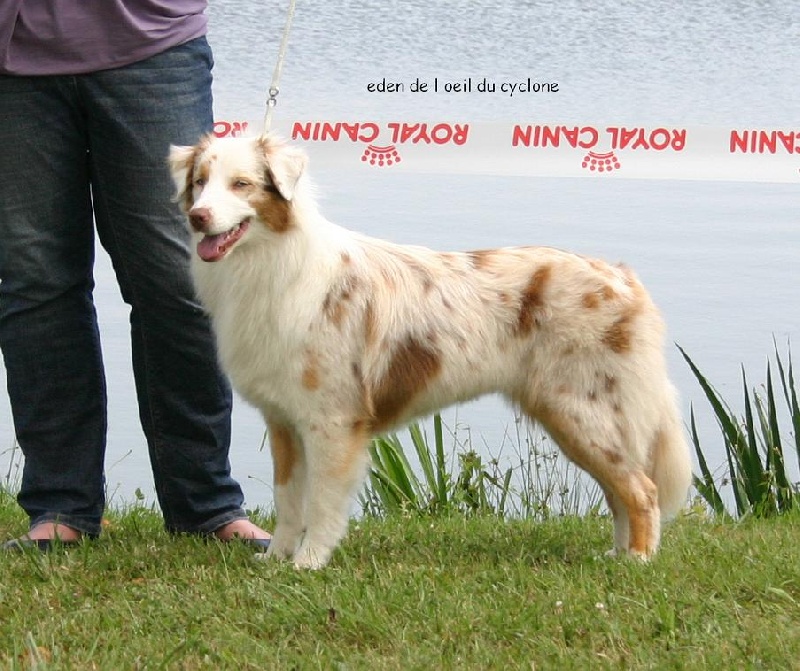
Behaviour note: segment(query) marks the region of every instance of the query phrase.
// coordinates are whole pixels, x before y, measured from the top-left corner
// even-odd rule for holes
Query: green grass
[[[652,669],[795,669],[800,659],[800,552],[798,515],[786,515],[765,520],[717,521],[695,512],[667,528],[661,553],[649,564],[602,557],[611,540],[611,522],[605,517],[500,520],[493,516],[440,515],[433,517],[397,514],[353,521],[350,534],[327,569],[314,573],[296,571],[286,563],[255,561],[245,548],[187,537],[171,538],[162,531],[160,517],[147,508],[112,512],[101,540],[47,557],[31,553],[0,557],[0,669]],[[0,538],[23,532],[24,518],[9,495],[0,493]]]

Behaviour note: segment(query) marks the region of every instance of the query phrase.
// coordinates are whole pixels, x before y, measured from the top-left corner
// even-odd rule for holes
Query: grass
[[[606,668],[643,669],[796,668],[800,653],[800,545],[796,541],[800,519],[795,515],[737,522],[690,514],[667,528],[662,550],[650,564],[604,558],[611,536],[611,521],[603,516],[567,517],[542,521],[448,514],[431,517],[398,514],[358,520],[326,571],[298,572],[285,563],[255,561],[244,547],[164,534],[157,513],[142,507],[112,512],[101,540],[46,557],[34,553],[0,557],[0,669],[567,669]],[[0,494],[0,537],[23,531],[24,519],[9,494]]]

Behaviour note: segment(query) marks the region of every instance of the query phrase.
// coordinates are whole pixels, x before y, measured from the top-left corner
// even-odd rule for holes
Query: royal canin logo
[[[671,150],[679,153],[685,147],[687,133],[686,129],[660,127],[652,129],[641,127],[610,126],[604,129],[594,126],[536,125],[518,125],[513,126],[511,142],[513,147],[541,148],[566,146],[589,150],[582,158],[581,167],[595,173],[607,173],[621,168],[621,162],[616,154],[616,150],[650,150],[658,151]],[[594,150],[599,145],[604,143],[610,147],[610,151],[600,152]]]
[[[767,153],[774,154],[779,153],[800,154],[800,131],[768,130],[732,130],[730,134],[730,143],[729,150],[731,154],[738,153],[755,153],[762,154]]]
[[[419,144],[419,143],[440,145],[449,144],[462,145],[467,142],[469,131],[469,124],[449,123],[440,123],[432,124],[426,123],[390,122],[382,126],[373,122],[295,122],[292,127],[291,139],[307,141],[331,141],[335,142],[346,140],[370,144],[387,135],[390,144],[395,145],[407,143]]]
[[[363,143],[367,145],[361,156],[361,160],[371,166],[380,167],[389,167],[402,161],[398,147],[406,143],[434,145],[463,145],[467,142],[469,134],[469,124],[449,123],[426,123],[390,122],[383,125],[373,122],[295,122],[292,126],[291,136],[293,140],[320,142],[344,142]],[[385,140],[386,144],[377,144],[379,137]]]

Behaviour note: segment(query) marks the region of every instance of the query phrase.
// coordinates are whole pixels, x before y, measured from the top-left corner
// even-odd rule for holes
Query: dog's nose
[[[189,220],[192,227],[195,231],[202,232],[207,228],[211,221],[211,211],[207,208],[195,208],[190,211],[189,216]]]

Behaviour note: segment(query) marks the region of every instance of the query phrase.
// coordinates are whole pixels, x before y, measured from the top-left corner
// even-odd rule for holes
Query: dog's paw
[[[608,558],[612,558],[630,559],[636,561],[640,561],[644,563],[648,562],[652,558],[652,553],[646,553],[632,549],[627,549],[614,547],[604,553],[604,556]]]
[[[292,558],[295,553],[296,545],[294,542],[287,544],[277,544],[273,541],[267,551],[269,556],[284,560]]]
[[[304,542],[295,554],[293,559],[295,568],[299,569],[316,570],[323,568],[328,562],[332,553],[331,549],[324,546],[313,545]]]
[[[299,546],[302,532],[296,532],[282,528],[279,524],[274,531],[271,543],[267,553],[271,556],[281,559],[289,559],[293,557]]]

